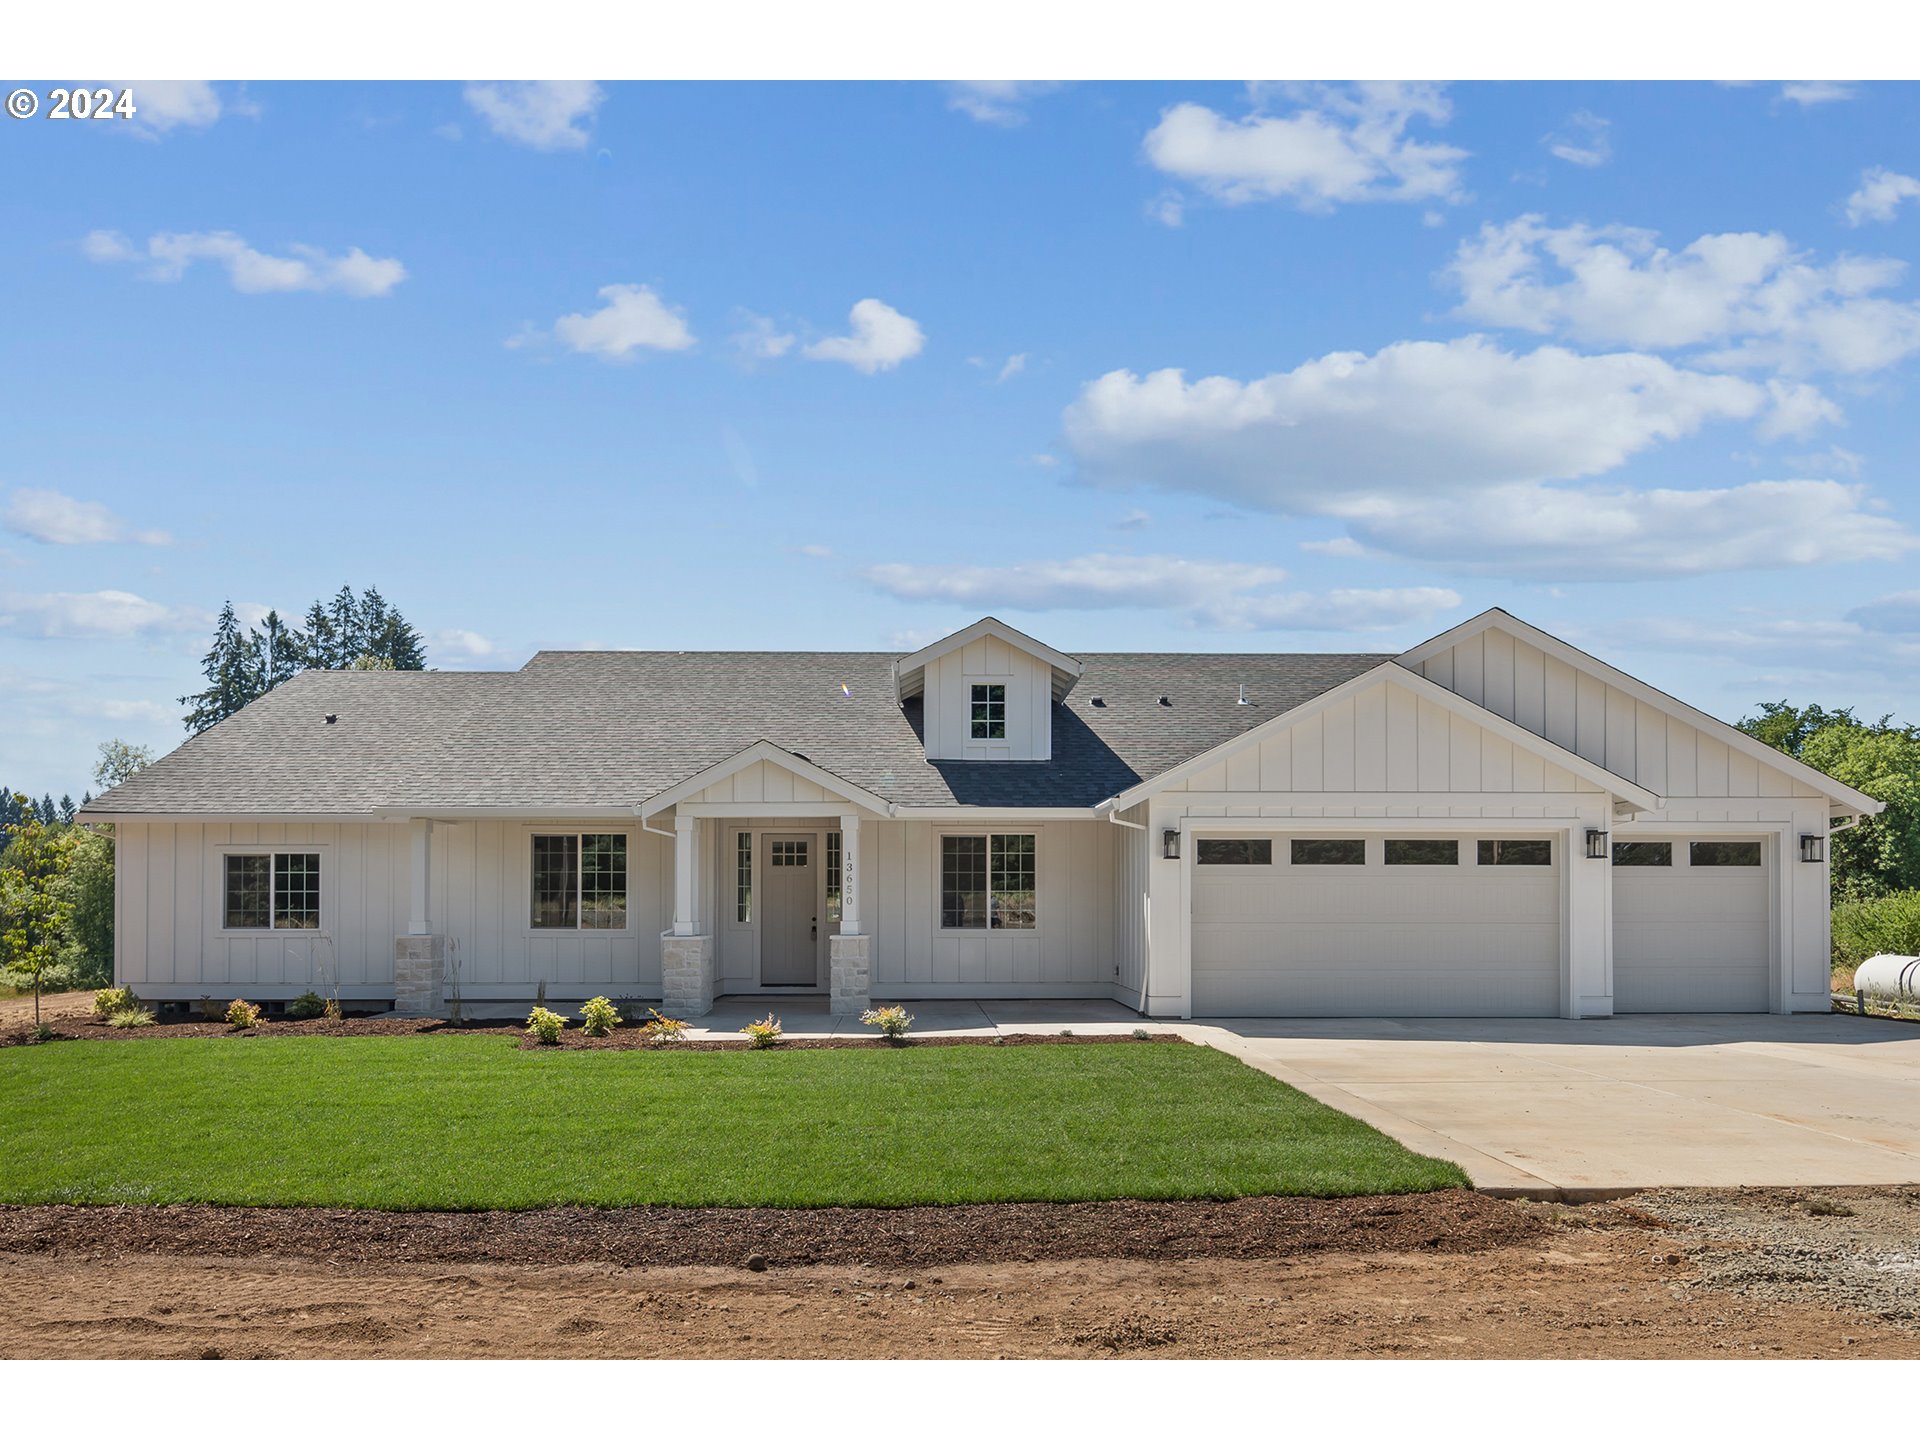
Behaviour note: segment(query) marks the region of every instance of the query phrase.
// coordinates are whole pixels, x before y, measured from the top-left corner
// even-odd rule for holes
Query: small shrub
[[[770,1012],[764,1020],[751,1022],[741,1028],[741,1032],[749,1036],[750,1048],[756,1049],[773,1048],[782,1041],[782,1026],[778,1017]]]
[[[617,1008],[605,997],[594,997],[582,1005],[580,1011],[583,1034],[594,1037],[601,1037],[611,1034],[612,1030],[624,1022]]]
[[[52,1025],[42,1022],[34,1025],[31,1032],[31,1042],[36,1043],[42,1043],[50,1041],[57,1037]]]
[[[327,998],[322,1011],[322,1018],[334,1022],[340,1022],[343,1018],[338,1001],[332,998]]]
[[[526,1027],[527,1033],[543,1045],[558,1045],[567,1022],[565,1017],[542,1006],[536,1006],[529,1014]]]
[[[1063,1028],[1057,1034],[1062,1037],[1072,1037],[1074,1033],[1072,1029],[1068,1028]]]
[[[1848,901],[1833,906],[1831,922],[1833,961],[1836,967],[1855,967],[1877,954],[1920,955],[1920,890],[1907,890],[1865,900]]]
[[[258,1027],[261,1013],[260,1007],[249,1003],[242,999],[237,998],[228,1005],[225,1014],[225,1021],[234,1031],[246,1031]]]
[[[154,1025],[156,1021],[152,1013],[143,1008],[135,1007],[116,1011],[109,1016],[106,1023],[112,1028],[140,1028]]]
[[[649,1043],[660,1042],[675,1042],[684,1040],[690,1027],[686,1020],[667,1016],[649,1006],[648,1011],[649,1019],[641,1026],[640,1033]]]
[[[1151,1039],[1151,1033],[1143,1027],[1137,1027],[1131,1031],[1131,1038],[1142,1041]]]
[[[906,1012],[902,1005],[866,1009],[860,1017],[863,1024],[877,1028],[886,1039],[897,1041],[905,1037],[915,1017]]]
[[[130,987],[122,986],[98,990],[93,994],[92,1013],[96,1019],[109,1019],[114,1015],[137,1007],[138,1001]]]
[[[296,1020],[308,1020],[324,1016],[328,1003],[317,993],[310,990],[288,1002],[286,1008],[286,1013],[289,1018]]]

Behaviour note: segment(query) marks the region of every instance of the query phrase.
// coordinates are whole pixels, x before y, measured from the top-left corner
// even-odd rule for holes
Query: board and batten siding
[[[1046,760],[1051,758],[1052,723],[1052,669],[1048,663],[989,634],[938,657],[925,668],[923,718],[925,752],[930,759],[979,760]],[[1006,684],[1006,738],[989,742],[970,738],[970,686],[975,682]]]
[[[116,979],[152,999],[282,999],[326,986],[331,971],[345,999],[380,999],[392,995],[394,943],[409,923],[409,833],[406,824],[122,823],[116,827]],[[433,837],[431,923],[458,962],[464,998],[524,998],[545,981],[553,999],[575,999],[599,993],[648,997],[660,994],[660,933],[671,920],[672,842],[633,827],[577,822],[480,821],[436,824]],[[531,834],[569,831],[624,832],[628,837],[628,917],[621,931],[534,932],[530,924]],[[222,858],[227,851],[268,848],[314,850],[322,855],[322,923],[320,931],[224,932]]]
[[[1293,796],[1329,793],[1395,793],[1409,798],[1425,793],[1603,794],[1598,786],[1406,688],[1382,681],[1272,732],[1166,787],[1160,797],[1171,801],[1183,793]]]
[[[1116,922],[1122,903],[1116,893],[1115,827],[1103,821],[946,823],[923,821],[862,821],[863,924],[874,937],[871,990],[877,999],[984,996],[1065,998],[1112,995],[1126,974],[1116,943]],[[940,837],[946,833],[1029,832],[1036,836],[1037,925],[1032,931],[947,931],[940,928]]]
[[[780,765],[759,760],[685,798],[687,804],[782,803],[820,803],[824,810],[834,810],[846,804],[843,798],[831,794],[819,784]]]
[[[1820,799],[1820,793],[1794,777],[1732,747],[1723,740],[1497,627],[1488,627],[1420,663],[1417,669],[1424,677],[1610,771],[1666,797]]]

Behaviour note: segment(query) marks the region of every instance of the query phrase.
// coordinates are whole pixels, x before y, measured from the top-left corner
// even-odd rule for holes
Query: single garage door
[[[1763,1012],[1771,1008],[1770,844],[1760,839],[1705,838],[1615,841],[1612,877],[1614,913],[1614,993],[1616,1013]]]
[[[1254,838],[1196,838],[1193,889],[1193,1010],[1199,1016],[1550,1016],[1560,1014],[1561,928],[1560,840],[1543,838],[1394,837],[1339,838],[1277,835]]]

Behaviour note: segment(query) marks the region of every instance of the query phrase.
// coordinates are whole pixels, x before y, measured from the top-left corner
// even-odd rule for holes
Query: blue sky
[[[1906,85],[1473,84],[1456,86],[619,84],[176,84],[137,90],[135,121],[0,124],[9,224],[0,228],[0,695],[0,782],[79,795],[96,745],[111,735],[170,749],[219,603],[296,611],[342,584],[375,584],[426,633],[434,665],[510,668],[539,647],[883,648],[915,645],[992,611],[1064,649],[1398,650],[1496,603],[1730,719],[1778,695],[1920,717],[1913,385],[1920,301],[1911,271],[1920,219],[1920,89]]]

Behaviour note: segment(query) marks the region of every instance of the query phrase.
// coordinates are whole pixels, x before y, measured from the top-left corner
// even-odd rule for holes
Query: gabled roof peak
[[[894,662],[897,699],[903,701],[920,693],[924,687],[924,673],[928,664],[979,639],[992,636],[1048,665],[1052,669],[1054,699],[1061,699],[1071,690],[1084,670],[1084,662],[1051,647],[993,616],[986,616],[966,627],[952,633]]]

